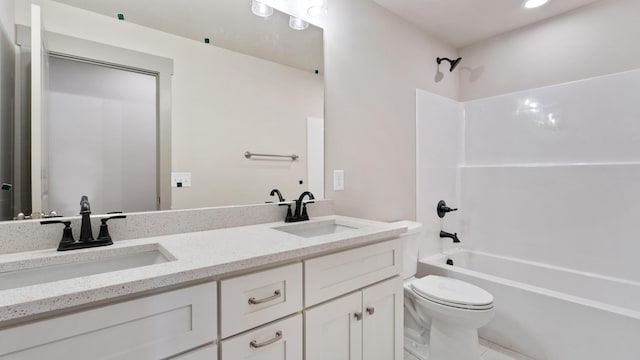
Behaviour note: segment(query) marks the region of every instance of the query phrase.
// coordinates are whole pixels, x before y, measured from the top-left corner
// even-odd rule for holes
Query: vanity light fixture
[[[290,16],[289,23],[289,27],[294,30],[304,30],[308,28],[309,24],[309,23],[299,18],[294,16]]]
[[[260,17],[267,18],[273,14],[273,8],[265,4],[258,0],[252,0],[252,8],[251,6],[252,13]]]
[[[550,0],[525,0],[523,4],[523,7],[527,9],[531,9],[539,7],[544,5]]]

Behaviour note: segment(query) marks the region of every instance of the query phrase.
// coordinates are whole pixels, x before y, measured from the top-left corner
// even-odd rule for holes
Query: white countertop
[[[320,236],[306,238],[272,229],[286,224],[280,222],[145,238],[117,242],[111,246],[62,252],[52,249],[0,255],[0,272],[10,271],[12,267],[24,267],[25,263],[42,265],[64,258],[70,262],[88,256],[100,257],[115,255],[135,246],[149,247],[156,243],[176,260],[164,263],[22,287],[0,291],[0,327],[3,322],[110,299],[202,279],[219,279],[234,273],[254,268],[298,260],[393,238],[406,231],[406,226],[333,215],[311,219],[309,223],[319,222],[334,219],[338,221],[365,224],[362,228]]]

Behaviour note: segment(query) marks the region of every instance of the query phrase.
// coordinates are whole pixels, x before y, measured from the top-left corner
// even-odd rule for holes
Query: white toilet
[[[404,249],[403,264],[403,271],[405,294],[405,349],[422,360],[480,360],[477,329],[487,324],[494,316],[493,295],[474,285],[459,280],[433,275],[418,278],[414,277],[417,271],[418,257],[422,228],[422,224],[404,221],[400,222],[409,228],[408,232],[402,235]]]

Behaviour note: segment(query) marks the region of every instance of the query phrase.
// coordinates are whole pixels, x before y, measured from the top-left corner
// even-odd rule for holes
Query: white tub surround
[[[488,325],[480,330],[480,336],[514,350],[537,359],[558,360],[575,359],[588,360],[611,359],[632,359],[637,357],[638,349],[637,339],[640,333],[640,283],[601,275],[481,252],[456,249],[421,259],[418,270],[419,274],[435,274],[454,278],[477,285],[490,292],[495,298],[495,317]],[[447,258],[453,260],[454,266],[446,265]]]
[[[460,167],[460,232],[464,247],[486,252],[640,282],[637,264],[640,242],[633,240],[640,231],[640,191],[637,185],[640,181],[640,153],[637,148],[640,137],[640,111],[636,95],[640,89],[640,69],[625,72],[465,102],[465,161]]]
[[[0,272],[22,267],[25,262],[40,263],[44,262],[53,263],[77,261],[77,257],[88,253],[95,258],[113,255],[135,246],[151,247],[166,255],[168,261],[164,263],[22,287],[0,291],[0,327],[52,311],[66,309],[101,301],[106,301],[150,290],[197,281],[214,280],[248,271],[303,259],[395,238],[407,229],[402,225],[357,219],[332,215],[313,219],[308,223],[334,221],[344,224],[354,223],[366,225],[358,229],[307,238],[273,229],[285,225],[282,221],[271,223],[145,238],[119,242],[109,247],[78,250],[63,253],[50,249],[0,255]]]

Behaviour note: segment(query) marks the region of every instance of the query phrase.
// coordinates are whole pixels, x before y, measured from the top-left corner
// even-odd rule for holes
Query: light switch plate
[[[172,172],[171,177],[171,186],[174,187],[191,187],[191,173],[189,172]]]
[[[339,191],[344,190],[344,170],[334,170],[333,177],[333,190],[335,191]]]

